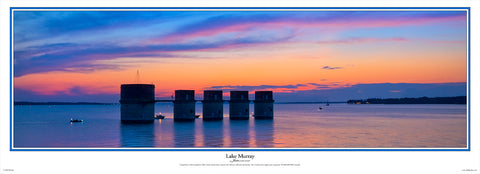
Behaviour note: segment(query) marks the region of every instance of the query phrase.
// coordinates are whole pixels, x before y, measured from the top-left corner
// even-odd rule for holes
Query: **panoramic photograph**
[[[12,13],[12,86],[11,144],[13,149],[47,148],[128,149],[132,148],[165,149],[327,149],[468,149],[468,87],[468,19],[466,10],[422,10],[280,9],[261,10],[191,9],[184,10],[172,9],[15,9]]]

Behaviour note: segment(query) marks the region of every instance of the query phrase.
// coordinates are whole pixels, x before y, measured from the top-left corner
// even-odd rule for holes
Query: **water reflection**
[[[251,120],[233,120],[231,121],[230,122],[230,131],[231,147],[249,147],[250,145],[250,129],[249,131],[250,126],[249,125]]]
[[[121,124],[121,141],[122,147],[153,147],[154,145],[154,124]]]
[[[214,146],[247,148],[264,147],[277,147],[300,148],[312,147],[319,148],[342,148],[367,147],[372,148],[433,147],[438,148],[449,147],[462,148],[467,146],[468,134],[467,129],[468,117],[465,105],[361,105],[333,104],[319,112],[317,104],[282,104],[275,108],[275,118],[271,120],[265,120],[253,119],[243,122],[239,120],[229,120],[227,113],[222,126],[212,122],[208,128],[200,118],[191,123],[173,122],[173,112],[159,109],[168,117],[162,120],[157,120],[152,124],[135,125],[125,124],[120,124],[120,106],[86,105],[69,105],[57,106],[53,109],[46,106],[23,106],[19,105],[14,107],[15,116],[12,135],[14,147],[93,147],[97,148],[108,147],[155,147],[162,148],[185,147],[203,147]],[[71,113],[80,113],[73,117],[86,120],[84,124],[69,124],[70,117]],[[222,134],[223,140],[218,139]],[[196,113],[202,113],[200,109]]]
[[[256,146],[259,147],[274,147],[274,138],[273,140],[274,132],[274,120],[262,120],[256,119],[254,123],[255,131]]]
[[[223,143],[224,138],[223,125],[223,120],[218,120],[220,121],[204,121],[202,125],[203,125],[203,135],[204,147],[223,147],[224,145],[224,141]]]
[[[177,147],[195,147],[195,122],[175,122],[173,123],[174,131],[174,146]]]

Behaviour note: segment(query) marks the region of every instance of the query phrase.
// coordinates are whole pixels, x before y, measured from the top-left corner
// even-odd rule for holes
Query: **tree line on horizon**
[[[467,96],[458,96],[454,97],[431,97],[409,98],[388,98],[384,99],[378,98],[372,98],[361,100],[348,100],[347,103],[350,104],[466,104],[467,100]]]

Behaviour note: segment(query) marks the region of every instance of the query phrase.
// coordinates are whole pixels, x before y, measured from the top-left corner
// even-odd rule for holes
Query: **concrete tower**
[[[230,120],[248,120],[249,118],[249,106],[248,91],[230,91],[230,99],[229,110]]]
[[[155,86],[152,84],[121,84],[121,97],[120,101],[121,107],[121,119],[122,123],[152,123],[154,120],[154,103],[155,105],[154,90]]]
[[[273,96],[273,92],[271,91],[255,91],[254,110],[254,117],[257,119],[273,119],[273,102],[274,104]]]
[[[222,120],[223,118],[223,92],[220,90],[206,90],[204,91],[203,110],[203,120]]]
[[[174,120],[177,121],[194,121],[195,117],[195,97],[194,90],[177,90],[175,91],[174,110]]]

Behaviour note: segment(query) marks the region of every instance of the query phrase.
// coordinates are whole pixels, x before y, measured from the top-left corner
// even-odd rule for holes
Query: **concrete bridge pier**
[[[248,120],[249,118],[249,106],[250,102],[248,98],[248,91],[230,91],[230,95],[229,112],[230,120]]]
[[[175,100],[173,101],[174,105],[174,121],[194,121],[195,119],[195,94],[194,90],[175,90]]]
[[[271,91],[255,91],[254,110],[254,115],[255,119],[273,119],[274,114],[273,109],[273,105],[274,101],[273,98],[273,92]]]
[[[120,99],[121,109],[121,123],[153,123],[154,119],[154,103],[155,105],[154,90],[155,86],[152,84],[121,84],[121,95]]]
[[[203,109],[203,120],[222,120],[223,118],[223,92],[220,90],[205,90],[204,93],[204,99],[202,103]]]

